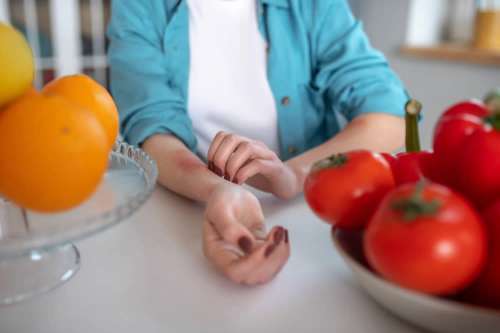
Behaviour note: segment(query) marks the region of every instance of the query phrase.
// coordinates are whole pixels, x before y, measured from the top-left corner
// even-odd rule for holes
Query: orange
[[[92,112],[104,128],[107,134],[110,149],[113,145],[117,137],[119,128],[119,118],[116,106],[113,99],[106,89],[89,77],[82,74],[78,74],[59,78],[46,85],[42,91],[45,94],[62,96],[76,104],[87,109]]]
[[[23,95],[24,91],[29,87],[33,80],[34,76],[34,62],[31,49],[23,35],[12,27],[0,22],[0,107]]]
[[[81,203],[91,196],[96,189],[107,168],[109,148],[107,135],[99,122],[92,113],[58,96],[47,96],[30,91],[23,97],[10,104],[0,112],[0,193],[22,207],[41,212],[57,212],[71,208]]]

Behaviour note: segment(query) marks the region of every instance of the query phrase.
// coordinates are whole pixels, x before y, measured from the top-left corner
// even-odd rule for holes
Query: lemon
[[[22,34],[11,26],[0,22],[0,106],[1,106],[21,96],[32,84],[34,77],[34,62],[31,48]]]

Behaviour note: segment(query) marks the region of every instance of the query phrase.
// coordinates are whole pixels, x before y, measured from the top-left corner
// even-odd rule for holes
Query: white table
[[[287,204],[267,196],[262,198],[268,225],[281,224],[289,228],[292,247],[292,255],[286,267],[274,281],[262,287],[252,288],[234,285],[214,271],[204,258],[201,249],[201,228],[202,208],[159,187],[145,206],[129,220],[105,232],[77,244],[82,254],[82,267],[76,276],[62,287],[40,297],[12,306],[0,307],[0,333],[92,333],[96,332],[123,333],[190,332],[239,333],[280,332],[415,333],[420,331],[398,320],[379,307],[361,291],[331,244],[328,226],[319,222],[310,212],[301,198]]]

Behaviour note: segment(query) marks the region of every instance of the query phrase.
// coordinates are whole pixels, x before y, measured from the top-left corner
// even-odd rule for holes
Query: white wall
[[[355,11],[358,16],[365,24],[365,29],[370,37],[373,44],[385,53],[394,68],[402,78],[412,96],[424,102],[425,116],[422,126],[422,139],[424,146],[428,147],[431,142],[433,127],[438,116],[447,106],[457,101],[470,97],[481,97],[493,87],[500,87],[500,67],[455,63],[450,63],[433,60],[419,60],[400,55],[398,50],[405,40],[409,1],[405,0],[352,0]]]

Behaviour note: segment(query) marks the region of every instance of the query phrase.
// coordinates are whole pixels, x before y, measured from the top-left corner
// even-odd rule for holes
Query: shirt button
[[[288,106],[290,103],[290,99],[287,95],[286,97],[283,97],[281,101],[281,104],[284,106]]]
[[[298,148],[295,146],[290,146],[288,147],[288,151],[290,154],[294,154],[298,152]]]

